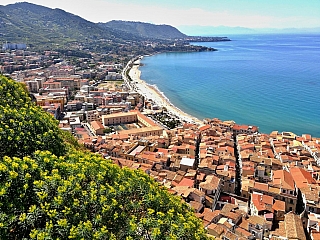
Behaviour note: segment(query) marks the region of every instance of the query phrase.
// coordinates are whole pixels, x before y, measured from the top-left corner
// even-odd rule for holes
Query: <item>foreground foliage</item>
[[[160,188],[150,177],[139,171],[134,171],[127,169],[122,169],[96,155],[79,152],[63,157],[57,157],[48,152],[37,151],[34,157],[14,158],[5,157],[0,165],[0,198],[1,202],[0,227],[1,239],[7,235],[20,239],[24,238],[75,239],[107,239],[111,238],[120,239],[140,239],[144,237],[151,239],[200,239],[203,234],[203,230],[199,221],[189,210],[186,205],[181,203],[179,198],[172,196],[165,190]]]
[[[41,108],[34,105],[22,85],[6,78],[7,77],[0,76],[0,147],[0,157],[7,156],[14,156],[23,157],[31,154],[36,150],[49,150],[58,155],[64,154],[66,149],[61,132],[52,116],[43,112]]]
[[[181,202],[180,198],[171,195],[146,174],[137,170],[122,169],[97,155],[91,153],[80,151],[75,139],[69,134],[61,132],[57,127],[57,122],[39,108],[35,107],[21,85],[0,75],[0,129],[0,158],[0,239],[187,239],[207,239],[201,223],[186,204]]]

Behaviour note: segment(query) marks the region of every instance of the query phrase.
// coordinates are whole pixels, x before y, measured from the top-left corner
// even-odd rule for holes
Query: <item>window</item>
[[[289,203],[290,201],[290,204],[293,204],[293,199],[290,199]]]

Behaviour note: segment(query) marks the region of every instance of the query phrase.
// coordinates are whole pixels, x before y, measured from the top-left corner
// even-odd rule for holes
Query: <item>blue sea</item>
[[[209,118],[219,118],[223,120],[233,120],[240,124],[255,125],[259,127],[260,132],[269,133],[274,130],[283,131],[290,131],[300,135],[304,133],[311,134],[316,137],[320,137],[320,35],[285,34],[281,35],[271,34],[263,35],[233,35],[229,37],[232,41],[226,42],[194,43],[215,48],[219,51],[210,52],[178,53],[164,53],[142,58],[141,78],[150,84],[155,84],[169,98],[172,103],[182,110],[200,119]]]

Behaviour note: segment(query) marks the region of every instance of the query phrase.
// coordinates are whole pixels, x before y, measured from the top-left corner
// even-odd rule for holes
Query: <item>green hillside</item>
[[[86,44],[103,40],[107,40],[113,47],[128,40],[133,41],[141,41],[147,38],[163,40],[167,39],[182,38],[186,36],[176,29],[167,25],[156,25],[144,23],[136,23],[130,22],[114,21],[104,24],[101,23],[97,24],[89,21],[60,9],[53,9],[25,2],[0,6],[0,43],[11,42],[27,43],[32,46],[38,46],[50,48],[58,45],[60,49],[72,44],[77,44],[77,47]]]
[[[0,215],[0,239],[173,239],[207,239],[201,222],[181,199],[170,194],[146,174],[137,170],[122,169],[97,155],[81,150],[72,136],[57,128],[57,122],[40,108],[34,106],[22,85],[0,75]]]
[[[120,30],[135,35],[145,38],[154,39],[182,39],[188,36],[182,33],[177,29],[169,25],[158,25],[147,23],[140,22],[124,21],[118,21],[114,20],[106,23],[99,23],[99,25],[103,27],[107,27]]]
[[[25,42],[35,44],[40,44],[45,43],[49,45],[56,44],[63,46],[63,44],[75,42],[84,42],[93,41],[101,39],[106,39],[113,40],[116,42],[120,42],[126,39],[130,39],[134,36],[130,34],[109,28],[102,28],[94,23],[60,9],[53,9],[29,3],[24,2],[4,6],[0,6],[0,42]]]

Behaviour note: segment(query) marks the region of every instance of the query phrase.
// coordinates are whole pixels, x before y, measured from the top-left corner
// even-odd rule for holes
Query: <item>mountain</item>
[[[100,23],[98,24],[102,27],[108,27],[113,29],[117,29],[135,35],[145,38],[162,39],[179,39],[187,37],[188,36],[182,33],[177,29],[169,25],[158,25],[147,23],[140,22],[126,21],[120,21],[114,20],[106,23]]]
[[[140,41],[146,38],[161,39],[182,38],[186,36],[173,27],[166,25],[156,25],[144,23],[134,23],[119,21],[114,21],[104,24],[99,24],[88,21],[80,17],[60,9],[53,9],[25,2],[21,2],[4,6],[0,6],[0,43],[11,42],[21,42],[30,44],[34,46],[52,46],[57,45],[61,48],[68,44],[95,42],[103,40],[112,41],[113,43],[122,43],[127,40]]]
[[[22,42],[31,41],[36,43],[43,42],[63,42],[61,43],[76,41],[82,41],[87,39],[110,38],[115,37],[113,32],[101,29],[94,23],[88,21],[80,17],[64,11],[60,9],[53,9],[29,3],[23,2],[0,7],[0,18],[1,26],[0,24],[1,39],[5,39],[7,41],[24,41]]]
[[[120,21],[112,21],[105,23],[94,23],[60,9],[53,9],[25,2],[21,2],[4,6],[0,6],[0,40],[5,41],[18,41],[23,42],[31,40],[37,42],[66,42],[92,40],[100,39],[102,38],[124,40],[139,40],[143,38],[160,39],[173,39],[187,37],[174,27],[167,25],[156,25],[148,23]]]

